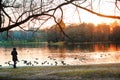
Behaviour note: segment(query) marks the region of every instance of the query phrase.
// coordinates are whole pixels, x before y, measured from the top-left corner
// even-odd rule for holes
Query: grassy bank
[[[9,68],[0,68],[0,80],[120,80],[120,64],[103,64],[99,65],[89,65],[73,66],[52,66],[36,67],[20,67],[15,69]]]

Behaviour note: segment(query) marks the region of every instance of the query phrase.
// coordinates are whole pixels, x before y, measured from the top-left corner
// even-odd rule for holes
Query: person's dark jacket
[[[13,61],[18,61],[17,55],[17,51],[15,50],[14,50],[11,52],[12,58]]]

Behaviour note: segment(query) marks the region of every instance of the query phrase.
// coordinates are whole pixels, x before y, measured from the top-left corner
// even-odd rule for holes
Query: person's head
[[[16,48],[13,48],[13,50],[16,50]]]

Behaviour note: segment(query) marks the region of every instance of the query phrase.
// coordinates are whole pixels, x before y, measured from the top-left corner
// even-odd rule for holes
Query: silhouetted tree
[[[100,42],[103,41],[109,41],[110,31],[110,26],[103,23],[98,25],[97,25],[94,31],[94,41]]]
[[[62,31],[64,31],[66,27],[64,21],[59,19],[58,18],[59,26],[58,24],[54,25],[49,29],[47,30],[48,36],[48,42],[52,41],[53,42],[64,41],[65,36]],[[61,31],[61,29],[62,29],[62,30]]]
[[[114,26],[111,36],[111,40],[115,42],[120,42],[120,26],[116,26],[115,28]]]
[[[71,40],[67,38],[64,40],[67,42],[88,42],[92,41],[93,33],[94,29],[94,25],[93,24],[81,23],[83,24],[72,25],[68,26],[65,30],[65,33],[71,38],[73,39]]]
[[[56,21],[58,20],[57,19],[55,15],[58,10],[60,14],[61,13],[59,17],[62,18],[63,18],[64,10],[63,12],[64,7],[62,6],[65,6],[69,4],[81,9],[82,9],[93,14],[103,17],[111,18],[116,19],[120,19],[120,16],[115,15],[113,14],[114,15],[103,14],[100,12],[101,8],[102,5],[104,5],[104,4],[100,4],[100,3],[106,1],[104,0],[99,0],[96,2],[95,2],[96,0],[0,0],[0,32],[7,31],[13,28],[18,27],[22,29],[26,26],[26,27],[31,25],[33,24],[37,24],[35,23],[40,21],[40,26],[41,26],[50,19],[54,20],[58,25],[60,23]],[[120,12],[119,1],[120,0],[116,0],[112,3],[114,4],[116,8],[115,7],[115,11]],[[98,6],[96,7],[95,5],[98,4]],[[97,8],[100,10],[96,10],[96,8]],[[40,27],[36,29],[36,30],[40,28]],[[59,27],[61,27],[60,24]],[[65,34],[64,31],[63,33]],[[108,1],[107,3],[109,3]],[[61,30],[62,32],[62,29]]]

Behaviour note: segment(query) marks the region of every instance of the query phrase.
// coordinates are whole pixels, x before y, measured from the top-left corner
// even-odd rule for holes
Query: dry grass
[[[23,67],[19,68],[21,67],[15,69],[9,68],[0,68],[0,80],[120,80],[120,64],[103,64],[99,65],[89,65],[73,66],[52,66],[36,67]]]

